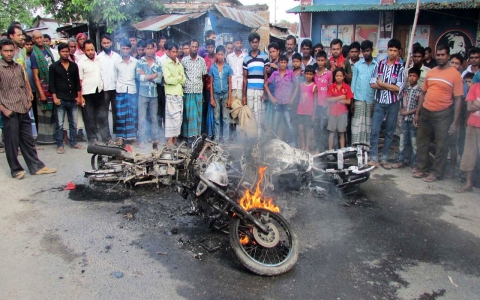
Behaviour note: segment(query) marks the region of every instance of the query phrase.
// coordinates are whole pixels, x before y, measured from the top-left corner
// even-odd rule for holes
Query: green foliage
[[[6,31],[11,22],[16,21],[20,22],[23,26],[24,25],[30,26],[33,20],[32,11],[39,7],[39,0],[2,0],[1,5],[3,6],[0,10],[0,28],[2,32]]]
[[[148,0],[58,0],[37,0],[41,2],[47,13],[51,13],[59,20],[66,22],[70,19],[75,20],[90,20],[96,23],[105,24],[110,32],[122,26],[129,25],[138,21],[147,15],[155,14],[159,14],[164,11],[164,7],[161,3]]]

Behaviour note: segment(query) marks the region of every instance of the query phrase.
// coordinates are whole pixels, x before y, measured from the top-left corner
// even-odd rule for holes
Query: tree
[[[24,25],[30,26],[33,20],[32,11],[39,7],[39,0],[2,0],[2,8],[0,11],[0,27],[2,30],[2,32],[6,31],[11,22],[16,21],[20,22],[23,26]]]
[[[122,26],[129,25],[133,23],[138,22],[141,18],[151,14],[161,14],[164,10],[164,6],[160,3],[148,0],[60,0],[39,0],[47,12],[53,14],[56,19],[66,22],[70,20],[88,20],[96,23],[105,24],[110,32]]]

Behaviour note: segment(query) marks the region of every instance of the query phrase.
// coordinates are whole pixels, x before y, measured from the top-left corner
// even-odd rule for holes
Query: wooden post
[[[407,59],[405,67],[405,71],[409,67],[411,59],[411,55],[412,47],[414,39],[414,35],[416,31],[417,24],[419,12],[420,8],[421,0],[417,0],[416,10],[415,13],[414,22],[412,26],[412,30],[410,34],[409,45],[408,43],[408,48],[406,48],[407,54]]]

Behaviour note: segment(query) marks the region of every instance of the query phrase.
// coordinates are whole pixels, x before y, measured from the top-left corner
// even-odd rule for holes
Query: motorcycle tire
[[[249,224],[245,221],[237,217],[233,218],[230,223],[230,244],[236,256],[247,269],[256,274],[263,276],[276,276],[288,272],[296,264],[298,257],[298,239],[295,233],[291,230],[290,226],[284,217],[277,213],[271,212],[265,209],[255,209],[250,212],[254,217],[258,218],[268,216],[269,222],[265,224],[275,227],[278,234],[278,238],[268,235],[262,235],[261,232],[254,229],[254,224]],[[250,238],[245,234],[245,230],[251,232]],[[247,236],[248,243],[244,243]],[[262,240],[258,241],[259,235]]]

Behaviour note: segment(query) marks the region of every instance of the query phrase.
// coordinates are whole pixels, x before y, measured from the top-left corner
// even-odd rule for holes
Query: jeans
[[[139,143],[145,142],[147,133],[147,122],[150,122],[151,130],[151,137],[152,141],[158,141],[160,137],[159,131],[158,114],[158,101],[157,97],[146,97],[139,95],[138,100],[138,127],[137,138]],[[147,117],[147,110],[148,112],[148,120]]]
[[[316,110],[316,119],[314,129],[314,133],[315,133],[314,137],[316,141],[316,148],[321,152],[328,150],[328,140],[329,134],[327,129],[328,123],[328,106],[323,106],[317,105]]]
[[[410,145],[412,149],[410,163],[412,167],[415,166],[416,161],[417,147],[417,143],[416,139],[417,133],[417,128],[414,126],[413,121],[407,121],[402,118],[402,122],[401,126],[402,130],[400,137],[400,142],[398,162],[405,163],[405,158],[408,146]]]
[[[279,122],[284,122],[287,128],[289,134],[289,138],[284,139],[291,142],[295,142],[294,131],[291,121],[291,115],[290,108],[288,104],[277,104],[275,108],[273,127],[277,133],[278,135],[280,125]]]
[[[453,108],[450,107],[440,111],[430,111],[424,108],[421,108],[418,124],[417,143],[417,160],[416,164],[420,171],[425,172],[429,172],[429,147],[431,139],[434,135],[436,144],[435,156],[433,165],[430,170],[433,173],[439,178],[443,177],[447,162],[449,138],[448,130],[453,121],[454,113]]]
[[[65,114],[67,115],[69,124],[70,140],[70,145],[74,147],[77,143],[77,106],[75,100],[64,100],[60,99],[61,104],[59,106],[55,106],[56,112],[56,127],[55,136],[57,147],[64,147],[63,140],[63,128],[65,120]]]
[[[24,170],[18,160],[18,148],[20,148],[23,157],[31,174],[35,173],[39,170],[46,166],[40,161],[37,155],[34,139],[32,135],[32,129],[31,119],[28,113],[22,114],[14,112],[10,117],[2,116],[6,157],[11,170],[11,174],[13,178],[18,172],[20,172]]]
[[[93,94],[83,95],[86,103],[84,107],[82,108],[83,118],[87,135],[89,142],[93,142],[97,139],[99,134],[103,142],[108,142],[111,138],[109,126],[108,115],[108,108],[104,99],[104,92],[97,92]]]
[[[378,149],[379,137],[382,123],[385,118],[385,139],[382,154],[381,160],[387,160],[390,147],[392,143],[395,130],[397,122],[398,113],[399,109],[399,101],[391,104],[380,104],[378,103],[375,105],[374,112],[372,119],[372,125],[370,143],[371,147],[370,154],[371,161],[378,162]]]
[[[216,103],[214,110],[214,136],[216,141],[219,141],[221,136],[223,138],[224,142],[228,139],[229,135],[230,113],[229,109],[227,107],[228,97],[228,93],[214,93],[214,99]]]

